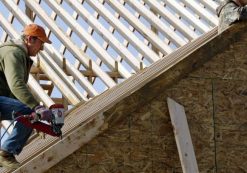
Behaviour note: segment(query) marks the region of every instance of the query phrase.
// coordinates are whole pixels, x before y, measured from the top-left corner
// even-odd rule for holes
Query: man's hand
[[[33,118],[34,122],[40,120],[44,120],[50,122],[52,118],[52,111],[48,109],[43,106],[39,105],[40,106],[36,106],[34,110],[36,111],[34,113],[37,115],[33,115]]]

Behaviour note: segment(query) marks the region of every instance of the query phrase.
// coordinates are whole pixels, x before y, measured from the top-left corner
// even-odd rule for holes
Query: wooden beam
[[[64,57],[60,54],[53,48],[48,47],[50,46],[45,46],[45,48],[44,48],[50,56],[52,56],[54,61],[61,67],[65,67],[66,69],[67,74],[69,74],[73,76],[76,80],[88,93],[91,97],[98,95],[98,93],[93,87],[91,83],[87,80],[86,81],[86,76],[85,76],[68,61],[65,61],[65,64],[64,61]]]
[[[93,71],[89,70],[80,70],[83,75],[87,77],[97,77],[97,76]],[[119,79],[124,78],[118,73],[120,72],[115,72],[117,71],[113,72],[115,71],[111,72],[105,72],[112,78],[121,78]]]
[[[98,93],[93,87],[91,83],[87,80],[85,76],[77,70],[75,66],[71,65],[69,61],[66,61],[66,57],[65,59],[64,55],[66,48],[63,44],[62,44],[60,48],[61,55],[56,49],[54,49],[50,46],[45,46],[44,49],[53,59],[58,65],[64,69],[65,69],[65,73],[70,75],[73,76],[74,80],[76,80],[82,87],[82,88],[86,90],[83,92],[87,92],[87,94],[91,97],[98,95]],[[68,28],[66,34],[67,36],[71,37],[72,33],[72,29],[70,28]],[[57,16],[57,14],[53,11],[51,15],[52,20],[56,20]],[[49,36],[51,33],[51,31],[48,27],[46,30],[48,33]],[[75,12],[74,15],[73,13],[74,18],[78,18],[78,14],[77,16]],[[62,0],[57,0],[58,3],[62,3]],[[77,59],[75,60],[79,62]]]
[[[193,146],[191,137],[187,120],[185,113],[184,107],[176,102],[170,98],[167,98],[167,101],[170,115],[174,133],[178,150],[181,163],[183,171],[183,173],[199,173],[199,172]]]
[[[53,101],[58,104],[64,104],[64,98],[52,98]]]
[[[218,4],[214,1],[203,0],[203,3],[206,7],[207,8],[212,11],[215,11],[218,6]],[[221,1],[222,1],[223,0],[221,0]]]
[[[69,78],[65,73],[62,68],[61,69],[58,65],[46,52],[43,51],[39,53],[43,56],[40,59],[40,65],[41,69],[47,69],[47,66],[49,66],[54,70],[55,74],[57,74],[59,78],[61,78],[63,82],[67,85],[70,90],[71,94],[72,93],[77,96],[79,100],[82,100],[87,101],[87,98],[84,97],[77,88],[73,82]],[[44,70],[42,71],[45,71],[47,75],[51,76],[53,74],[49,74]],[[60,87],[59,85],[58,88]],[[62,90],[61,92],[63,92]]]
[[[78,14],[93,27],[95,31],[99,33],[107,42],[108,43],[122,56],[135,71],[139,71],[139,65],[140,61],[137,60],[124,45],[117,40],[111,32],[106,29],[105,28],[100,22],[83,7],[78,1],[70,0],[66,0],[67,3],[76,10]]]
[[[78,24],[78,22],[67,13],[66,10],[65,10],[54,1],[44,0],[66,23],[67,24],[72,28],[73,28],[73,31],[88,45],[101,60],[106,64],[109,69],[114,70],[114,64],[115,66],[114,60],[107,52],[107,51],[100,46],[92,37],[88,32],[84,30],[82,26]],[[125,78],[129,78],[131,75],[126,69],[123,65],[120,64],[118,69],[120,74]]]
[[[49,64],[42,58],[40,58],[40,66],[43,71],[48,75],[49,75],[50,80],[57,86],[63,95],[65,95],[68,100],[71,104],[75,105],[81,101],[83,101],[73,92],[72,91],[72,87],[67,85],[64,80],[62,80],[58,74],[57,74],[53,68],[51,68]],[[44,56],[48,55],[44,52],[42,52],[42,55]],[[34,61],[37,59],[33,59]],[[85,98],[83,99],[85,99],[84,101],[87,99]],[[69,80],[68,78],[67,80]],[[78,92],[79,94],[79,91]]]
[[[48,107],[49,107],[54,104],[54,103],[44,90],[43,90],[39,84],[30,73],[28,83],[31,90],[33,94],[34,95],[40,100]]]
[[[4,33],[3,31],[1,41],[4,42],[6,42],[8,37],[8,35],[5,31]],[[14,20],[14,16],[11,12],[8,17],[9,24],[10,22],[12,24]],[[20,0],[15,0],[15,2],[18,6]]]
[[[40,84],[41,87],[45,90],[49,90],[49,91],[53,89],[54,87],[54,85],[52,84]]]
[[[142,23],[129,11],[118,1],[106,0],[105,1],[110,5],[123,17],[137,30],[148,40],[158,48],[159,48],[160,52],[161,52],[165,55],[169,54],[169,53],[173,52],[173,49],[171,48],[166,44],[154,33]]]
[[[25,11],[26,15],[33,21],[34,20],[33,11],[29,8],[26,6],[24,7],[26,8]]]
[[[30,73],[35,74],[43,74],[43,72],[39,67],[33,66],[32,65],[30,72]]]
[[[200,20],[193,15],[183,7],[176,1],[172,0],[167,0],[165,1],[168,6],[178,12],[181,16],[181,17],[187,21],[194,27],[199,31],[202,33],[208,32],[211,29],[207,26]]]
[[[140,3],[140,1],[126,0],[125,1],[133,7],[139,13],[152,25],[156,27],[159,31],[161,33],[166,37],[167,37],[167,39],[173,43],[178,47],[182,46],[186,44],[186,41],[183,39],[172,30],[170,26],[165,25],[165,23],[161,20],[153,13],[150,10]]]
[[[96,2],[98,1],[86,0],[88,4],[89,4],[103,17],[121,34],[139,51],[143,54],[148,61],[152,63],[160,59],[156,53],[154,52],[140,40],[138,39],[136,35],[127,28],[119,19],[109,12],[105,6],[100,3]],[[167,54],[166,52],[165,54]]]
[[[37,79],[40,80],[50,81],[49,77],[45,74],[37,74]]]
[[[197,34],[193,31],[185,24],[179,19],[170,11],[167,8],[163,7],[159,1],[149,0],[144,0],[144,2],[150,6],[153,9],[161,16],[166,20],[175,28],[185,36],[188,40],[192,40],[198,37],[198,34]]]
[[[194,0],[182,0],[185,4],[186,6],[191,8],[192,10],[196,12],[196,14],[200,16],[201,18],[205,20],[212,26],[217,26],[218,24],[218,18],[216,14],[216,12],[214,15],[210,13],[207,9],[203,8],[199,3]]]

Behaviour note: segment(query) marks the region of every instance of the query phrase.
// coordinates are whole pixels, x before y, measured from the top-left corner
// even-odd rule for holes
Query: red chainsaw
[[[62,137],[62,133],[61,129],[64,124],[64,106],[61,104],[54,104],[49,107],[49,109],[52,111],[52,115],[50,124],[47,124],[40,121],[34,122],[32,123],[30,120],[30,116],[28,115],[18,115],[16,112],[15,114],[19,116],[15,119],[15,120],[21,123],[30,128],[35,129],[40,132],[43,132],[52,136],[58,137]]]

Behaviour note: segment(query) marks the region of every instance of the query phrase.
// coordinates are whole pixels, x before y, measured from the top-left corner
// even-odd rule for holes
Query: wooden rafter
[[[170,114],[172,124],[175,137],[179,154],[183,171],[183,173],[199,173],[197,162],[195,155],[194,148],[193,146],[191,137],[187,120],[185,113],[184,107],[176,102],[170,98],[167,98],[168,107]]]
[[[142,54],[146,56],[147,59],[151,62],[157,61],[159,58],[156,54],[145,45],[127,28],[114,16],[101,4],[96,2],[97,1],[92,1],[88,0],[87,2],[98,11],[98,13],[102,16],[108,21],[109,21],[114,28],[123,35],[124,35],[126,39],[138,49]]]
[[[77,13],[82,17],[89,22],[90,25],[94,27],[92,28],[95,30],[104,37],[107,42],[118,51],[120,55],[124,57],[127,62],[131,65],[134,70],[139,71],[140,67],[140,61],[139,61],[130,53],[128,49],[121,44],[107,29],[105,29],[103,25],[99,23],[97,19],[88,12],[87,11],[83,6],[80,6],[78,1],[65,0],[77,11]]]
[[[72,28],[73,28],[74,32],[92,48],[98,57],[100,57],[105,64],[111,69],[114,70],[115,66],[114,60],[112,58],[95,40],[89,38],[91,38],[91,37],[69,14],[54,1],[44,0],[45,1],[49,4],[51,8],[56,11],[57,15],[58,13],[62,19]],[[130,73],[120,64],[118,69],[120,74],[125,78],[126,78],[130,77]]]

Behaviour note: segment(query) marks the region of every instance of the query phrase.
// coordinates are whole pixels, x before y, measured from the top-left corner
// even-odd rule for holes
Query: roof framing
[[[94,119],[98,115],[113,106],[120,101],[134,93],[141,88],[146,84],[152,80],[156,78],[161,74],[164,73],[179,63],[182,63],[182,60],[191,62],[191,58],[186,58],[196,46],[202,45],[209,46],[204,44],[217,36],[217,27],[215,29],[204,36],[205,37],[200,38],[188,45],[183,49],[181,49],[152,65],[141,73],[135,75],[126,81],[120,84],[116,87],[110,90],[105,92],[97,97],[86,103],[79,106],[68,114],[70,115],[66,120],[66,124],[64,128],[63,128],[65,136],[60,142],[57,138],[48,137],[43,140],[37,140],[28,145],[18,159],[22,162],[27,163],[25,162],[29,161],[29,163],[24,165],[19,169],[14,172],[34,171],[39,171],[36,166],[41,161],[38,159],[42,158],[43,162],[53,162],[53,166],[57,162],[54,160],[49,160],[49,153],[53,153],[60,161],[64,157],[55,154],[54,151],[59,149],[58,145],[67,145],[67,142],[72,141],[76,144],[74,150],[78,149],[81,145],[80,141],[70,137],[76,135],[77,131],[83,128],[82,123],[85,124],[90,121]],[[193,64],[196,63],[200,64],[203,60],[203,62],[209,59],[208,57],[204,58],[205,57],[195,56],[194,63],[185,63],[184,69],[192,69]],[[42,170],[48,169],[51,163],[47,164],[42,164],[43,166],[38,168]],[[96,132],[103,132],[102,126],[100,126]],[[178,80],[175,76],[172,80]],[[184,76],[183,70],[180,75]],[[198,52],[197,55],[201,53],[202,52]],[[54,146],[51,149],[50,146]]]
[[[2,0],[0,4],[9,11],[8,20],[0,11],[0,25],[3,29],[2,42],[10,38],[17,38],[19,28],[15,26],[17,22],[21,26],[38,21],[45,25],[50,38],[60,42],[59,50],[52,45],[45,46],[43,52],[35,59],[36,65],[32,70],[28,84],[34,95],[47,106],[61,101],[66,106],[75,107],[67,112],[66,125],[64,129],[65,137],[62,141],[49,137],[43,141],[34,137],[26,147],[24,151],[18,158],[25,165],[17,171],[31,170],[40,171],[47,169],[88,141],[102,131],[101,127],[105,121],[102,113],[122,100],[133,94],[161,74],[166,73],[172,68],[190,60],[196,66],[206,60],[201,58],[185,59],[197,46],[202,46],[207,42],[214,38],[218,41],[216,27],[218,19],[214,12],[220,0],[215,1],[211,0],[168,0],[164,1],[144,0],[131,1],[127,0],[118,0],[114,1],[106,0],[22,0],[11,1],[7,0]],[[49,161],[51,154],[55,154],[60,149],[65,149],[67,145],[71,145],[71,139],[76,139],[80,133],[91,134],[77,141],[73,141],[73,147],[63,155],[58,155],[57,159]],[[191,64],[184,64],[183,69],[187,72],[192,69]],[[57,88],[61,94],[60,98],[52,97]],[[58,19],[65,23],[64,29],[59,26]],[[91,130],[84,125],[93,122],[96,127],[90,126]],[[65,8],[66,4],[72,9],[73,14]],[[44,3],[50,10],[43,10]],[[20,9],[23,2],[26,9]],[[39,164],[38,158],[44,158]],[[172,81],[179,76],[174,75]],[[39,167],[34,168],[32,164]],[[81,46],[77,42],[82,42]]]
[[[55,1],[47,0],[23,0],[9,1],[3,0],[1,2],[10,13],[8,22],[0,22],[4,32],[1,40],[6,41],[10,32],[7,26],[12,26],[16,20],[23,26],[29,23],[39,20],[45,24],[49,36],[55,38],[62,43],[59,50],[51,45],[45,47],[44,53],[40,56],[54,71],[58,77],[60,79],[70,88],[70,95],[77,96],[77,101],[71,101],[62,88],[55,84],[54,78],[49,77],[49,73],[46,68],[41,69],[41,74],[33,74],[39,84],[41,78],[47,81],[47,84],[41,84],[50,97],[57,87],[62,96],[72,107],[79,101],[86,101],[96,96],[106,90],[113,87],[118,83],[128,78],[133,74],[137,73],[146,67],[171,53],[178,48],[197,38],[202,34],[212,29],[217,23],[217,17],[213,11],[217,7],[218,2],[210,0],[206,1],[202,0],[198,1],[177,0],[157,1],[150,0],[124,1],[120,0],[116,1],[102,0],[90,1],[92,0],[59,0]],[[58,25],[58,19],[65,23],[66,32]],[[82,41],[82,47],[80,47],[74,42],[73,37]],[[51,14],[43,10],[44,4],[50,8]],[[25,3],[26,9],[24,10],[20,9],[20,3]],[[73,11],[73,14],[64,7],[68,4]],[[81,20],[88,24],[88,29],[81,24]],[[102,43],[95,39],[96,35],[102,39]],[[14,32],[13,26],[10,33]],[[92,58],[90,51],[94,54]],[[71,55],[73,58],[73,62],[71,62]],[[4,15],[1,15],[4,21]],[[207,19],[209,15],[211,20]]]

